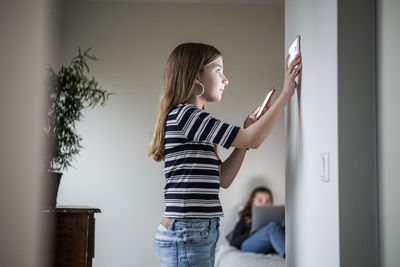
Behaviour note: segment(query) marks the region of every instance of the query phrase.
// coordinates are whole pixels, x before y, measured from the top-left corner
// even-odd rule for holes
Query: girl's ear
[[[197,77],[194,82],[196,83],[194,84],[200,84],[200,82],[199,77]]]

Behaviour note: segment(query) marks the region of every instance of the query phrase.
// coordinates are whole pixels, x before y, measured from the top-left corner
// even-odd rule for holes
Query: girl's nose
[[[229,82],[226,78],[226,76],[223,82],[224,86],[226,86],[230,83]]]

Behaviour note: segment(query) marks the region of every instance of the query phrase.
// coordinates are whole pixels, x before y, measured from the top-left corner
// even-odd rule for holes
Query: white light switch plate
[[[329,152],[325,152],[320,155],[320,178],[322,182],[329,182],[330,176],[329,178],[330,165]]]

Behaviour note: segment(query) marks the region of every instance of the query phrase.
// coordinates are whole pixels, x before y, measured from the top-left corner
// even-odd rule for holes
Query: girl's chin
[[[215,96],[215,102],[220,102],[222,99],[222,94],[219,94]]]
[[[216,97],[213,99],[214,100],[210,102],[220,102],[222,99],[222,97]]]
[[[219,96],[215,96],[211,97],[208,99],[207,98],[207,102],[220,102],[222,98],[222,97],[220,94]]]

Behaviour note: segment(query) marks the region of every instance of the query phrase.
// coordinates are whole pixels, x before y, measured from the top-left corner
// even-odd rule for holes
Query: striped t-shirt
[[[208,113],[191,104],[180,104],[169,113],[166,120],[165,137],[165,166],[164,171],[166,182],[164,193],[166,208],[164,215],[165,217],[186,218],[207,218],[223,216],[222,208],[219,199],[219,191],[220,183],[219,170],[218,166],[222,163],[215,153],[213,142],[226,148],[230,147],[240,128],[223,122],[213,117]]]

